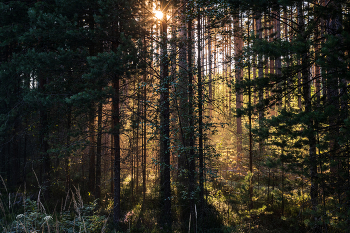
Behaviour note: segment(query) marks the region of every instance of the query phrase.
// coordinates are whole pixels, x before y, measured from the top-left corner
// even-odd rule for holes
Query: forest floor
[[[95,200],[88,204],[84,201],[79,189],[76,189],[56,203],[54,207],[44,201],[39,191],[36,196],[27,194],[27,198],[23,193],[19,195],[7,193],[0,196],[1,217],[0,222],[1,231],[5,233],[20,232],[92,232],[114,232],[111,214],[113,209],[112,198],[107,197],[102,200],[99,206]],[[275,202],[266,206],[261,203],[267,203],[257,199],[254,204],[254,209],[248,210],[247,188],[244,180],[214,180],[205,184],[205,203],[202,214],[198,214],[195,232],[272,232],[307,232],[300,219],[284,219],[278,209],[280,203],[276,196]],[[157,190],[152,189],[156,180],[151,180],[144,200],[140,188],[131,190],[131,179],[127,177],[123,181],[121,207],[123,211],[120,226],[121,232],[148,232],[153,233],[162,232],[157,224],[159,211]],[[177,189],[173,187],[174,192],[173,211],[173,232],[184,232],[188,225],[188,221],[180,222],[179,199],[175,194]],[[261,193],[265,192],[263,185],[260,189]]]

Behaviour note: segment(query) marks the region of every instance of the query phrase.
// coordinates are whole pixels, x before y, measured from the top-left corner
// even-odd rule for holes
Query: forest
[[[1,0],[0,7],[0,232],[8,233],[51,232],[150,232],[199,232],[350,232],[350,0],[42,0]]]

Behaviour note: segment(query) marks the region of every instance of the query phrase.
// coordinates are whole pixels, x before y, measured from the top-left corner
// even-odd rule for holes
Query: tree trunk
[[[70,149],[66,154],[65,160],[66,170],[66,188],[65,186],[66,193],[68,193],[70,189],[70,180],[71,182],[70,173],[71,162],[70,153]],[[69,132],[71,128],[71,115],[72,111],[71,106],[68,107],[67,122],[67,133],[66,144],[67,150],[70,146],[70,143],[71,139],[69,133]]]
[[[145,69],[143,76],[143,130],[142,128],[143,134],[142,132],[143,138],[143,144],[142,142],[143,147],[143,151],[142,156],[143,156],[142,167],[143,189],[143,201],[145,201],[146,195],[146,172],[147,156],[146,151],[147,153],[147,120],[146,122],[147,116],[147,96],[146,81],[147,76],[146,71]],[[144,35],[144,49],[145,57],[147,53],[146,42],[146,38]]]
[[[96,159],[95,148],[96,144],[95,137],[95,108],[94,104],[92,104],[89,115],[89,191],[94,194],[95,192],[95,181],[96,165],[95,161]]]
[[[199,12],[197,18],[197,24],[198,50],[197,52],[198,54],[197,68],[198,66],[198,129],[199,139],[198,143],[199,157],[199,181],[200,191],[199,196],[201,217],[203,212],[204,196],[204,166],[203,159],[204,155],[203,150],[204,150],[203,145],[203,101],[202,78],[202,74],[201,53],[202,46],[201,41],[201,16]],[[198,6],[198,12],[201,10]]]
[[[188,104],[189,104],[188,108],[189,128],[188,136],[186,139],[189,143],[189,151],[187,159],[188,166],[189,178],[188,183],[189,181],[188,191],[190,202],[190,212],[192,221],[191,224],[191,229],[195,229],[195,199],[195,165],[194,142],[194,113],[193,104],[194,100],[193,95],[193,80],[192,55],[193,57],[192,50],[192,22],[191,18],[188,21],[188,27],[187,31],[188,35],[187,37],[188,41],[187,47],[188,63],[187,65],[188,69],[188,90],[189,100]]]
[[[258,90],[259,104],[259,117],[258,115],[259,121],[259,126],[262,127],[262,122],[264,118],[264,110],[262,106],[263,106],[264,98],[264,90],[265,89],[261,88]],[[259,79],[263,79],[264,74],[263,67],[263,59],[262,55],[258,55],[258,77]],[[261,19],[261,15],[262,14],[258,13],[257,18],[258,18],[256,22],[256,30],[260,39],[262,39],[262,30]],[[261,156],[263,152],[263,142],[261,139],[259,142],[259,155]]]
[[[209,88],[208,92],[209,104],[209,116],[211,120],[212,114],[212,110],[213,106],[212,103],[213,99],[212,80],[212,46],[211,29],[209,24],[210,20],[210,19],[209,16],[206,24],[207,28],[208,40],[208,61],[208,70],[209,84],[208,82]]]
[[[177,107],[177,111],[180,131],[178,132],[179,136],[178,149],[178,185],[177,189],[178,193],[177,195],[181,204],[180,211],[180,222],[182,223],[188,220],[188,205],[187,200],[188,196],[183,195],[188,192],[187,176],[188,176],[187,170],[188,144],[187,137],[189,125],[188,118],[188,102],[189,98],[188,91],[188,85],[189,87],[187,72],[188,72],[187,67],[187,38],[186,11],[186,1],[182,0],[179,4],[180,5],[179,40],[178,47],[179,45],[179,60],[178,64],[179,68],[179,74],[178,81],[176,87],[177,100],[178,102]],[[185,226],[183,223],[181,226],[181,230],[185,232]]]
[[[239,13],[235,13],[237,14],[234,14],[234,41],[235,53],[234,51],[235,59],[235,82],[238,83],[242,81],[242,78],[243,70],[240,63],[240,57],[242,56],[243,42],[242,33],[241,35],[242,30],[240,24],[240,20]],[[239,157],[242,152],[242,122],[241,117],[237,117],[236,123],[237,125],[237,154]],[[237,88],[236,95],[236,108],[237,110],[241,108],[242,108],[242,93]]]
[[[337,67],[334,63],[344,63],[341,57],[335,58],[328,56],[327,59],[328,67],[326,67],[327,73],[327,79],[326,83],[327,87],[327,105],[336,107],[329,117],[329,134],[330,138],[329,147],[329,153],[332,159],[330,170],[332,174],[333,185],[338,195],[338,202],[341,203],[342,184],[341,169],[342,166],[340,152],[339,153],[340,145],[338,141],[340,133],[340,124],[345,119],[347,107],[346,100],[345,94],[347,93],[347,81],[341,74],[341,68]],[[330,14],[326,22],[326,26],[327,34],[334,37],[338,40],[337,46],[333,48],[336,53],[339,53],[341,41],[342,41],[342,8],[340,3],[335,1],[328,1],[328,6],[332,12]]]
[[[140,195],[139,194],[139,135],[140,117],[140,90],[138,86],[137,89],[137,107],[136,122],[136,136],[135,141],[136,141],[135,146],[136,152],[135,150],[136,166],[136,196]]]
[[[279,40],[280,40],[281,36],[281,32],[280,17],[280,9],[282,8],[278,8],[276,12],[275,27],[276,39]],[[281,58],[279,55],[275,60],[275,73],[278,77],[279,79],[282,74],[281,70],[282,66]],[[277,116],[278,108],[281,104],[282,104],[283,100],[282,98],[277,98],[280,100],[276,103],[275,112],[275,116]],[[277,87],[280,92],[283,87],[283,82],[284,81],[280,80]]]
[[[97,137],[97,142],[96,161],[96,185],[95,198],[99,200],[98,201],[100,204],[101,194],[101,171],[102,143],[102,114],[103,108],[102,103],[98,103],[98,109],[97,114],[98,112],[97,127],[98,132]]]
[[[48,152],[49,147],[48,140],[49,125],[48,124],[48,107],[43,104],[40,111],[40,123],[41,127],[40,132],[40,141],[41,145],[40,146],[43,159],[44,162],[42,167],[43,171],[42,170],[43,178],[41,186],[44,188],[43,193],[46,200],[47,202],[50,196],[51,176],[51,161],[50,156]],[[47,83],[46,77],[40,77],[39,82],[39,87],[44,94],[45,91],[45,87]]]
[[[120,219],[120,183],[120,113],[119,109],[120,101],[120,95],[119,76],[116,75],[113,80],[112,86],[113,84],[114,93],[112,101],[112,116],[113,124],[114,128],[112,133],[114,141],[114,206],[113,210],[114,214],[114,224],[118,227]]]
[[[250,109],[249,111],[249,117],[248,115],[249,120],[248,125],[249,123],[249,170],[251,174],[252,175],[253,173],[253,158],[252,137],[252,113]],[[253,192],[252,177],[250,178],[249,185],[249,209],[252,209],[253,207]],[[248,95],[248,107],[250,108],[252,104],[252,96],[251,91],[251,87],[249,84]],[[250,34],[250,20],[248,16],[248,48],[250,45],[250,38],[249,40]],[[251,80],[251,68],[249,64],[248,66],[248,77],[249,83]]]
[[[164,9],[164,14],[161,20],[161,58],[160,77],[160,101],[159,105],[160,115],[160,198],[161,210],[160,223],[163,228],[164,232],[171,231],[172,218],[171,217],[171,199],[170,176],[170,142],[169,138],[170,134],[170,121],[169,88],[168,66],[167,41],[167,20],[165,12],[166,12],[167,1],[163,0],[161,5],[161,9]]]

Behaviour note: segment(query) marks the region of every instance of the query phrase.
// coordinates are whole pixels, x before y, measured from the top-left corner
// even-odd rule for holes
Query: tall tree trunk
[[[298,3],[297,8],[297,13],[298,27],[299,33],[303,33],[302,32],[304,26],[304,23],[302,3]],[[302,86],[301,81],[302,83],[302,74],[300,70],[298,73],[298,105],[299,111],[302,111],[302,89],[301,91]],[[297,64],[298,66],[302,66],[299,59],[298,58]]]
[[[121,219],[121,208],[120,204],[121,198],[121,182],[120,171],[121,173],[120,165],[121,161],[120,134],[121,125],[120,118],[121,113],[120,108],[120,80],[121,78],[119,74],[114,74],[112,81],[113,94],[112,99],[112,125],[113,127],[112,134],[114,146],[114,165],[113,169],[114,177],[114,196],[113,217],[113,221],[117,231],[119,228],[119,223]],[[119,41],[112,43],[112,47],[113,53],[117,51],[119,45]],[[119,36],[120,28],[115,29],[116,34],[115,37]]]
[[[114,206],[113,210],[114,214],[114,224],[118,227],[120,219],[120,209],[121,211],[120,204],[120,110],[119,112],[120,104],[120,84],[119,76],[115,75],[112,83],[113,87],[114,93],[112,100],[112,109],[113,131],[112,136],[113,134],[114,148]]]
[[[160,160],[161,164],[160,171],[160,197],[161,211],[160,222],[165,232],[171,231],[172,220],[171,213],[171,199],[170,176],[170,142],[169,138],[170,134],[170,121],[169,88],[168,66],[167,41],[167,20],[166,11],[167,1],[163,0],[161,3],[161,8],[164,12],[163,18],[161,20],[161,58],[160,77],[160,101],[159,105],[160,115]]]
[[[259,104],[259,117],[258,115],[259,121],[259,126],[262,127],[262,123],[264,118],[264,110],[262,106],[263,106],[264,98],[264,90],[265,89],[261,88],[258,90]],[[261,56],[259,53],[258,58],[258,77],[259,79],[263,79],[264,75],[263,64],[264,66],[262,54]],[[259,12],[257,16],[256,28],[257,34],[258,32],[259,39],[262,39],[262,34],[263,34],[262,30],[261,19],[261,15]],[[259,155],[261,156],[263,152],[263,142],[261,139],[259,142]]]
[[[315,62],[314,66],[315,71],[314,73],[314,77],[316,82],[315,87],[316,91],[317,101],[315,101],[319,104],[321,100],[321,73],[320,66]],[[316,61],[319,55],[320,51],[320,46],[318,40],[322,39],[321,38],[320,33],[320,29],[318,25],[317,25],[315,29],[315,40],[316,42],[314,46],[315,52],[315,60]]]
[[[253,75],[252,79],[255,81],[256,81],[257,75],[257,56],[255,55],[253,55],[252,62],[252,71]],[[257,32],[257,14],[255,11],[253,15],[253,21],[252,30],[256,36],[260,34]],[[255,84],[252,88],[253,92],[253,105],[256,105],[258,102],[258,93],[256,87],[255,87],[256,85]]]
[[[91,103],[91,108],[89,114],[89,146],[89,184],[88,182],[89,191],[95,195],[96,181],[96,153],[95,146],[96,148],[95,133],[95,122],[96,108],[95,103]],[[95,24],[92,9],[89,9],[88,21],[90,30],[93,31],[95,27]],[[95,56],[96,54],[95,43],[91,42],[90,41],[89,50],[89,55],[91,56]]]
[[[203,139],[203,96],[202,78],[201,49],[202,51],[201,36],[201,18],[200,9],[198,6],[197,26],[198,48],[197,54],[198,54],[197,62],[198,72],[198,131],[199,137],[198,141],[199,159],[199,183],[200,191],[199,196],[201,217],[203,212],[204,196],[204,166]]]
[[[187,40],[188,38],[187,47],[188,45],[187,52],[188,58],[187,62],[188,72],[188,90],[189,100],[188,104],[189,104],[188,108],[189,126],[189,130],[187,139],[189,143],[189,151],[187,159],[189,176],[189,182],[188,191],[190,202],[190,212],[192,221],[191,224],[191,229],[194,229],[195,225],[195,194],[195,165],[194,142],[194,114],[193,101],[194,103],[193,92],[193,71],[192,62],[193,58],[192,49],[192,32],[193,34],[192,25],[193,24],[192,19],[188,19],[188,23],[187,34],[188,32]]]
[[[283,13],[284,11],[283,17],[284,17],[283,21],[284,27],[284,36],[287,41],[290,41],[292,38],[292,33],[289,33],[288,28],[288,11],[287,7],[283,7]],[[286,93],[286,100],[285,100],[288,107],[289,109],[291,106],[291,93],[287,92],[289,93]],[[290,65],[290,60],[289,62],[290,57],[288,54],[286,58],[287,59],[286,66],[289,67]],[[292,85],[292,83],[291,79],[288,79],[285,84],[285,85],[290,86]],[[291,13],[290,15],[292,16],[293,14]]]
[[[281,35],[280,12],[281,7],[280,9],[279,6],[276,12],[275,27],[276,39],[280,41]],[[280,77],[282,73],[281,71],[282,65],[281,58],[282,57],[278,56],[277,57],[275,60],[275,74],[279,77]],[[283,99],[281,98],[280,97],[276,107],[275,108],[275,114],[277,117],[278,108],[282,103]],[[283,87],[283,83],[282,80],[278,82],[278,86],[277,87],[280,92]]]
[[[143,138],[143,144],[142,142],[143,147],[143,151],[142,156],[143,156],[142,167],[143,188],[143,201],[145,201],[146,195],[146,174],[147,154],[147,90],[146,85],[147,79],[146,81],[147,75],[146,70],[144,70],[143,79],[143,127],[142,129],[143,133],[142,132]],[[147,53],[146,42],[146,37],[144,34],[144,51],[145,57]]]
[[[252,137],[252,114],[251,110],[249,110],[249,117],[248,115],[249,120],[248,125],[249,123],[249,170],[252,176],[253,172],[253,158]],[[252,209],[253,207],[253,191],[252,178],[251,176],[249,183],[249,205],[249,209]],[[251,87],[249,83],[248,95],[248,107],[251,108],[252,102],[252,100]],[[248,16],[248,22],[247,20],[248,26],[248,48],[250,45],[250,20]],[[249,64],[248,66],[248,79],[250,83],[251,80],[251,68]]]
[[[242,81],[242,78],[243,70],[240,63],[240,57],[242,56],[243,42],[242,33],[241,35],[242,30],[240,24],[240,18],[239,13],[235,13],[234,16],[234,44],[235,50],[234,54],[235,58],[235,82],[238,83]],[[237,125],[237,154],[239,157],[242,152],[242,121],[241,117],[237,117],[236,123]],[[236,108],[237,110],[241,108],[242,108],[242,94],[239,89],[237,89],[236,94]]]
[[[212,77],[212,72],[213,74],[212,67],[212,40],[210,23],[210,19],[209,16],[206,24],[208,37],[208,59],[208,66],[209,88],[208,92],[209,104],[209,116],[211,120],[212,114],[213,102]]]
[[[177,189],[178,193],[179,201],[181,203],[180,212],[180,222],[184,223],[187,219],[188,211],[188,206],[187,200],[185,200],[184,194],[188,192],[188,184],[186,183],[188,175],[186,171],[188,169],[187,165],[188,147],[187,135],[189,126],[188,119],[188,99],[189,101],[188,89],[187,62],[187,42],[186,7],[187,0],[183,0],[179,3],[180,7],[180,11],[179,15],[180,19],[179,26],[179,60],[178,64],[179,68],[179,74],[178,81],[176,86],[177,102],[178,100],[177,109],[178,118],[180,129],[179,133],[178,160],[178,185]],[[181,226],[181,230],[185,232],[185,226],[183,223]]]

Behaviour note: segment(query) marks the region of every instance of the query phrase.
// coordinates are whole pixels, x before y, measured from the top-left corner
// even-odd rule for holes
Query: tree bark
[[[166,11],[167,1],[163,0],[161,6],[164,12],[163,17],[161,20],[161,51],[160,84],[160,101],[159,105],[160,115],[160,197],[161,211],[160,222],[162,227],[165,232],[171,231],[172,220],[171,213],[171,199],[170,176],[170,142],[169,138],[170,134],[170,116],[169,93],[169,87],[168,66],[169,64],[167,50],[167,24]]]
[[[95,198],[98,199],[99,204],[100,203],[101,193],[101,169],[102,149],[102,114],[103,108],[102,103],[98,103],[98,108],[97,115],[98,113],[97,126],[97,142],[96,161],[96,185]]]
[[[264,97],[264,90],[265,89],[261,88],[258,90],[259,106],[259,117],[258,115],[259,123],[259,127],[262,127],[262,122],[264,118],[264,111],[263,107]],[[263,59],[262,55],[259,54],[258,57],[258,77],[259,79],[263,79],[264,74],[263,65]],[[262,39],[262,30],[261,19],[261,15],[262,14],[258,13],[257,18],[258,18],[256,22],[256,30],[260,39]],[[263,151],[263,141],[261,140],[259,140],[259,155],[262,155]]]
[[[188,19],[187,37],[188,41],[187,45],[188,65],[187,63],[188,71],[188,81],[189,85],[188,86],[189,104],[188,108],[189,126],[188,138],[185,139],[189,141],[189,151],[187,159],[188,166],[189,178],[188,183],[189,181],[188,191],[190,202],[190,212],[192,221],[191,224],[191,229],[195,229],[195,222],[196,218],[195,213],[195,164],[194,141],[194,136],[195,138],[194,131],[194,111],[193,104],[194,106],[193,89],[193,69],[192,64],[193,58],[192,49],[192,32],[193,34],[192,23],[193,25],[192,19]]]
[[[243,71],[240,63],[240,59],[242,55],[243,44],[243,40],[241,32],[242,32],[242,29],[240,25],[240,20],[239,13],[235,13],[237,14],[234,14],[234,45],[235,49],[234,53],[235,59],[235,82],[238,83],[242,81],[242,77]],[[236,123],[237,125],[237,154],[239,157],[242,152],[242,122],[241,117],[237,117]],[[236,109],[238,110],[243,107],[242,106],[242,93],[237,88],[236,95]]]
[[[201,216],[203,212],[204,196],[204,166],[203,139],[203,96],[202,78],[202,74],[201,53],[202,48],[201,39],[201,18],[200,9],[198,6],[197,26],[198,48],[198,52],[197,50],[198,56],[197,66],[198,68],[198,131],[199,137],[198,141],[199,159],[199,181],[200,191],[199,195],[200,207]]]
[[[95,191],[95,182],[96,176],[95,178],[96,170],[96,162],[95,164],[96,157],[95,148],[96,144],[95,137],[95,107],[92,103],[89,115],[89,191],[93,193],[94,195]]]
[[[147,77],[146,70],[143,71],[145,72],[143,75],[143,125],[142,132],[143,130],[142,136],[143,134],[143,144],[142,142],[143,148],[143,152],[142,154],[143,158],[142,163],[142,169],[143,187],[143,201],[145,201],[146,197],[146,190],[147,192],[146,183],[146,174],[147,154],[147,120],[146,122],[147,116],[147,96],[146,79]],[[144,51],[145,57],[147,53],[146,42],[146,38],[144,35]]]
[[[208,91],[209,105],[209,116],[211,119],[212,115],[212,111],[213,105],[212,100],[213,102],[212,77],[212,41],[211,32],[211,28],[209,24],[210,20],[209,16],[206,24],[207,28],[208,40],[208,55],[207,53],[208,61],[208,73],[209,81],[208,85],[209,85]]]
[[[248,118],[249,118],[248,122],[249,126],[249,170],[251,174],[252,175],[253,175],[253,161],[252,135],[252,114],[251,110],[249,110],[249,114]],[[254,208],[253,207],[253,193],[252,176],[249,183],[249,208],[250,209]],[[252,100],[251,87],[249,83],[248,95],[248,107],[251,108],[252,104]],[[248,48],[250,45],[250,38],[249,40],[250,34],[250,20],[248,16]],[[250,83],[251,80],[251,68],[249,64],[248,66],[248,79]]]
[[[119,110],[120,100],[120,88],[119,84],[120,80],[118,75],[115,75],[113,79],[113,83],[112,84],[114,91],[114,93],[112,101],[112,117],[114,129],[113,129],[114,153],[114,206],[113,210],[114,214],[114,224],[118,227],[120,219],[120,183],[120,114]]]

